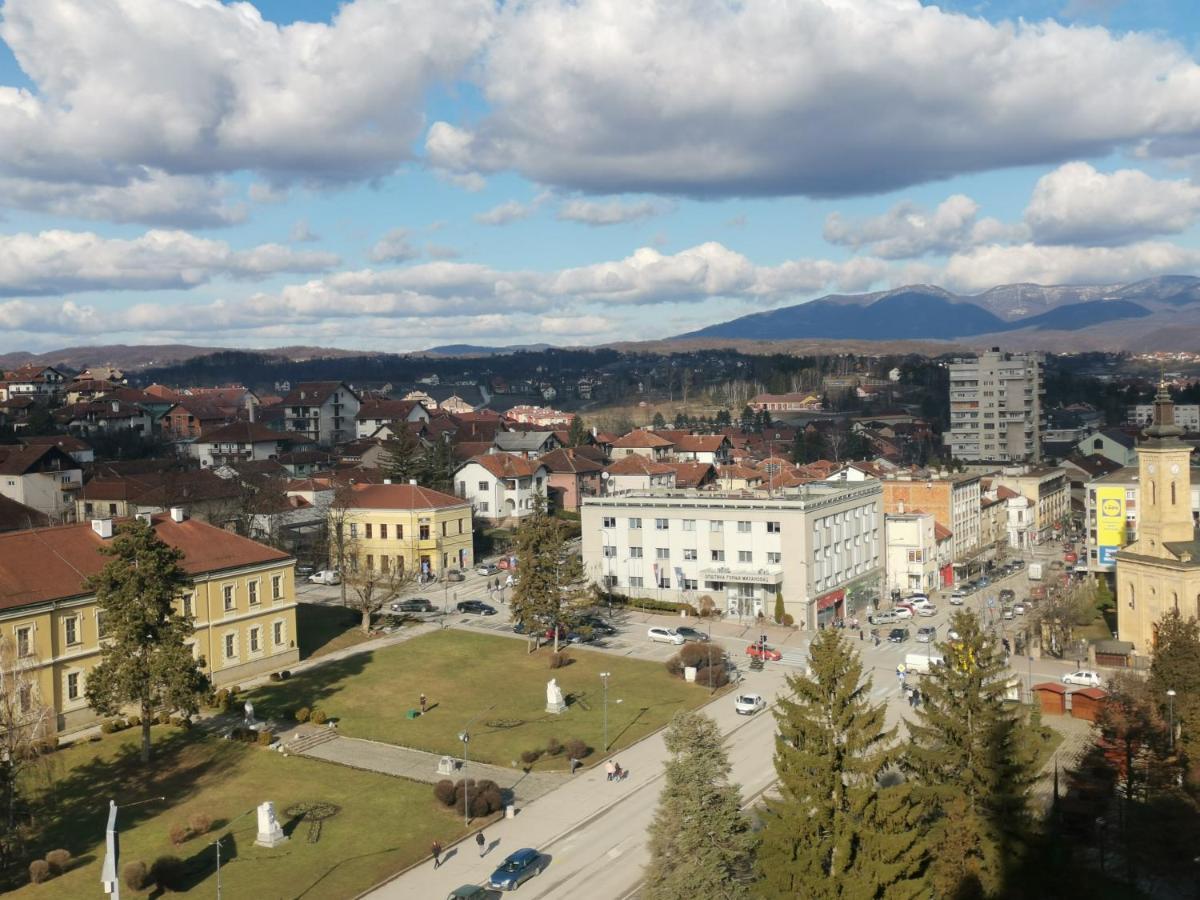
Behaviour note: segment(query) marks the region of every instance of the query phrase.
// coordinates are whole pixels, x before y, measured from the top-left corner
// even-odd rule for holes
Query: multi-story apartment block
[[[57,523],[73,521],[75,499],[83,485],[82,469],[79,463],[57,446],[52,444],[32,444],[30,445],[0,445],[0,495],[37,510]]]
[[[1034,467],[1016,467],[1005,469],[992,477],[993,488],[1007,488],[1028,501],[1028,514],[1033,518],[1027,529],[1028,538],[1021,546],[1041,543],[1051,539],[1057,530],[1061,529],[1070,512],[1070,483],[1066,471],[1060,468]],[[1010,508],[1015,505],[1010,500]]]
[[[887,475],[883,481],[883,507],[886,514],[902,514],[920,511],[932,513],[935,521],[952,532],[951,549],[953,561],[962,573],[967,562],[979,553],[982,545],[981,491],[980,475],[972,474],[901,470]]]
[[[1189,433],[1195,433],[1200,432],[1200,404],[1176,404],[1174,408],[1175,424]],[[1154,404],[1138,404],[1127,407],[1126,420],[1128,424],[1143,427],[1153,424]]]
[[[914,591],[931,591],[939,587],[936,529],[937,525],[932,514],[924,512],[885,515],[886,558],[885,562],[886,586],[889,591],[909,592]]]
[[[0,534],[0,632],[34,674],[39,702],[53,709],[57,731],[72,731],[92,723],[97,718],[84,699],[87,674],[102,659],[99,643],[104,628],[94,596],[85,586],[86,577],[98,573],[110,559],[100,552],[113,537],[115,524],[110,518],[90,522]],[[298,661],[292,557],[287,554],[213,526],[185,517],[181,509],[151,518],[154,530],[161,541],[184,552],[182,565],[193,583],[178,599],[178,609],[193,620],[195,631],[191,639],[193,651],[215,684],[229,684],[257,674],[288,668]]]
[[[994,347],[976,358],[955,360],[949,367],[950,433],[948,443],[952,454],[956,459],[1004,462],[1037,462],[1041,456],[1043,373],[1043,356],[1035,353],[1023,354],[1005,353]]]
[[[297,384],[283,400],[284,414],[284,429],[288,432],[301,433],[317,444],[327,447],[353,439],[356,434],[356,418],[361,406],[359,396],[342,382],[312,382]]]
[[[782,496],[684,490],[654,490],[585,498],[582,505],[583,561],[592,580],[616,592],[695,604],[706,594],[727,614],[738,616],[772,615],[777,594],[783,597],[785,611],[810,630],[879,601],[884,560],[882,494],[877,480],[854,484],[814,482]]]
[[[463,569],[472,566],[472,505],[458,497],[419,486],[414,482],[399,485],[386,481],[382,484],[354,484],[350,486],[342,525],[348,532],[351,567],[363,567],[376,572],[415,573],[424,580],[451,568]]]

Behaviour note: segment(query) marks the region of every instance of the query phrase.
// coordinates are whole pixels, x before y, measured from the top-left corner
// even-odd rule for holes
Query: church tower
[[[1174,407],[1164,383],[1160,383],[1159,391],[1155,399],[1153,420],[1138,447],[1139,465],[1139,503],[1138,540],[1129,549],[1136,553],[1165,559],[1175,556],[1165,545],[1192,541],[1194,529],[1191,507],[1190,456],[1193,448],[1179,439],[1184,430],[1175,424]]]

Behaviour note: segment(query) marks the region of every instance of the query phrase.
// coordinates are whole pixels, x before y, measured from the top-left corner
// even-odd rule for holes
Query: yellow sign
[[[1097,544],[1102,558],[1108,556],[1126,544],[1126,495],[1124,487],[1099,487],[1096,493],[1097,521]],[[1107,554],[1104,548],[1111,548]]]

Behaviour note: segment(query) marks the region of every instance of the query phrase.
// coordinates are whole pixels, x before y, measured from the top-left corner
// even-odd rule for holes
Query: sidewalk
[[[1048,810],[1053,799],[1055,772],[1057,766],[1060,796],[1065,793],[1067,773],[1074,769],[1085,754],[1091,742],[1093,729],[1093,723],[1068,716],[1047,716],[1042,719],[1044,724],[1063,735],[1063,741],[1043,767],[1038,781],[1031,792],[1034,809],[1041,811]]]

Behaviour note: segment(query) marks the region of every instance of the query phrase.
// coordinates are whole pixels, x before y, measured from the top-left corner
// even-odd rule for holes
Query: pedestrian
[[[434,863],[434,869],[439,868],[441,864],[440,856],[442,851],[442,845],[435,839],[432,843],[430,848]]]
[[[605,767],[607,780],[611,782],[613,780],[616,773],[615,767],[613,762],[611,760],[607,762]]]
[[[420,710],[423,716],[427,711],[427,699],[426,694],[422,693],[419,698]]]
[[[859,630],[860,642],[864,642],[865,638],[864,630],[860,628]]]
[[[481,858],[486,854],[485,846],[486,840],[482,831],[478,831],[476,837],[476,842],[479,849]]]
[[[573,776],[577,770],[581,765],[581,761],[575,757],[571,757],[569,762],[570,770],[570,774]]]

